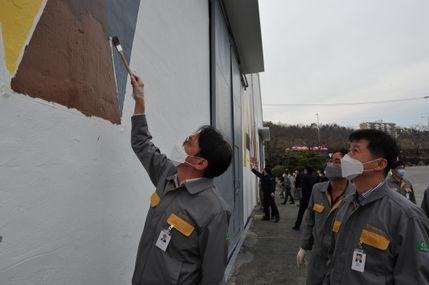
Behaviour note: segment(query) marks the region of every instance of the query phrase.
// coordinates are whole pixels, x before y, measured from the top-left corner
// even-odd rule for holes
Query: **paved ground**
[[[294,284],[296,285],[305,284],[306,269],[297,269],[296,260],[296,255],[300,245],[301,239],[301,234],[291,229],[294,224],[298,209],[295,205],[288,204],[284,206],[277,202],[281,218],[279,223],[261,220],[262,212],[257,208],[253,213],[254,218],[251,225],[236,261],[234,273],[231,276],[227,284],[229,285],[260,284]]]
[[[275,223],[261,220],[262,214],[258,207],[252,214],[253,218],[246,238],[239,252],[230,276],[227,283],[229,285],[245,285],[280,284],[285,285],[289,284],[298,285],[305,284],[306,276],[306,268],[302,268],[298,269],[296,265],[296,254],[300,246],[301,232],[296,232],[291,229],[295,221],[298,209],[295,205],[281,205],[278,197],[276,198],[281,218],[279,223]],[[429,185],[429,166],[424,167],[411,167],[407,168],[407,177],[413,184],[416,194],[417,203],[420,207],[424,189]]]
[[[405,178],[406,178],[412,182],[415,192],[417,205],[421,206],[421,202],[423,198],[423,194],[425,189],[429,186],[429,166],[422,166],[420,167],[408,167],[406,168],[407,174]]]

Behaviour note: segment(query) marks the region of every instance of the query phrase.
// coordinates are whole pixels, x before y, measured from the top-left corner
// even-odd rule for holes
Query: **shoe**
[[[264,216],[262,219],[262,220],[267,221],[271,220],[270,219]]]
[[[295,204],[295,202],[291,202],[288,204]]]
[[[292,229],[296,231],[299,231],[300,229],[300,228],[296,226],[295,225]]]
[[[286,201],[281,203],[282,205],[286,205]]]
[[[277,217],[274,222],[274,223],[278,223],[280,219],[280,217]]]

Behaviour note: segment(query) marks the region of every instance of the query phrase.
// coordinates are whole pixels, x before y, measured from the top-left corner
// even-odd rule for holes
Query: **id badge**
[[[353,256],[351,269],[360,272],[364,272],[366,258],[366,254],[364,250],[360,249],[355,249],[353,253]]]
[[[166,251],[167,248],[171,239],[171,231],[169,230],[165,230],[165,229],[161,231],[156,243],[156,246],[162,250],[162,251]]]

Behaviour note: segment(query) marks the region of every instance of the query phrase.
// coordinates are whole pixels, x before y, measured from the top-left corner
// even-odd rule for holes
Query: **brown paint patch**
[[[15,76],[12,80],[11,86],[14,91],[33,97],[55,102],[71,108],[75,108],[88,116],[95,116],[103,118],[115,123],[120,123],[120,112],[116,89],[110,46],[104,31],[103,24],[100,18],[100,11],[104,11],[104,7],[99,0],[96,5],[82,5],[87,10],[82,10],[78,15],[76,11],[77,4],[75,4],[72,11],[65,0],[48,0],[44,11],[29,43],[25,50],[23,58]],[[75,0],[74,2],[84,3],[89,0]],[[93,13],[99,19],[93,18]]]

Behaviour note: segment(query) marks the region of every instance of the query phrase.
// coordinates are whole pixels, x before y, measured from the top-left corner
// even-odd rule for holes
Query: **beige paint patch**
[[[26,42],[33,25],[34,20],[42,6],[42,0],[0,0],[0,23],[1,27],[5,60],[7,70],[12,74],[15,72],[17,65],[17,61],[19,57],[20,53]]]

